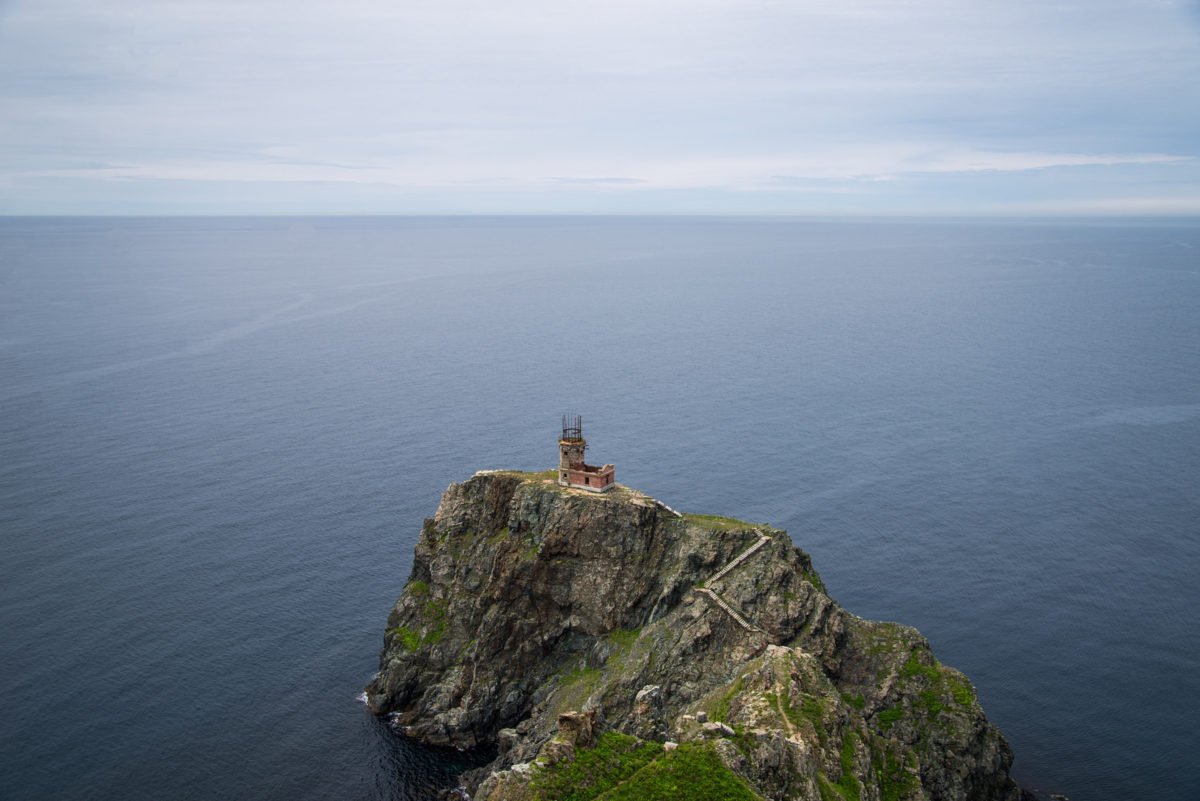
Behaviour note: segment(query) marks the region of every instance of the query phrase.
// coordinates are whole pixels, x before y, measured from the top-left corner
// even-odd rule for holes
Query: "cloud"
[[[339,165],[286,160],[216,161],[203,159],[126,165],[93,164],[78,168],[28,171],[14,174],[11,178],[64,178],[124,181],[155,180],[227,182],[332,182],[388,184],[400,187],[454,187],[467,182],[514,188],[542,186],[545,182],[571,186],[639,186],[648,189],[679,188],[736,187],[743,190],[767,189],[817,182],[895,181],[907,174],[1034,170],[1067,166],[1134,164],[1166,164],[1195,160],[1190,157],[1159,154],[1100,154],[1001,153],[980,151],[928,152],[919,144],[873,149],[826,151],[806,154],[731,158],[630,160],[623,166],[646,177],[536,177],[539,162],[498,156],[487,161],[435,162],[413,159],[410,163],[371,165]],[[589,166],[586,162],[567,165],[583,171]]]
[[[646,183],[641,179],[613,177],[607,178],[580,178],[557,177],[549,179],[557,183],[581,185],[619,184],[624,185]]]
[[[1200,50],[1188,3],[1099,0],[1089,3],[943,1],[619,0],[609,3],[461,0],[262,2],[113,0],[102,5],[72,0],[27,0],[0,5],[0,198],[10,210],[52,208],[54,192],[65,202],[96,182],[162,194],[169,182],[185,203],[188,184],[227,185],[277,186],[281,204],[290,185],[383,186],[405,191],[546,193],[548,209],[565,192],[594,193],[607,204],[616,192],[798,193],[885,197],[904,209],[927,205],[919,176],[974,177],[955,184],[962,206],[991,207],[1020,193],[1006,182],[1003,199],[995,195],[998,174],[1030,176],[1023,203],[1045,203],[1047,186],[1031,178],[1037,171],[1070,169],[1096,183],[1097,195],[1134,196],[1105,182],[1127,181],[1135,168],[1159,181],[1165,168],[1193,183],[1200,146]]]

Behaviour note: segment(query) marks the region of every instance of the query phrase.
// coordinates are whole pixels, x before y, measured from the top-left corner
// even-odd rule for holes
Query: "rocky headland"
[[[866,621],[845,611],[828,596],[808,554],[793,545],[785,530],[720,517],[680,514],[622,485],[602,495],[558,486],[556,474],[496,471],[448,487],[435,517],[425,520],[408,582],[388,619],[379,672],[367,688],[368,705],[426,744],[497,748],[496,761],[461,778],[474,801],[665,799],[806,799],[810,801],[1017,801],[1021,794],[1008,774],[1013,755],[1001,732],[988,721],[966,676],[938,662],[922,634],[901,624]]]

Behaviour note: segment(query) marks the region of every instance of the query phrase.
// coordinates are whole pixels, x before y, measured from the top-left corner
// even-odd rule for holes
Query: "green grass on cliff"
[[[865,704],[865,700],[863,694],[854,694],[842,693],[843,700],[849,705],[860,711],[864,710]]]
[[[710,745],[703,743],[686,743],[649,764],[609,791],[596,797],[597,801],[677,801],[681,799],[703,799],[707,801],[754,801],[758,798],[747,785],[721,762]]]
[[[422,641],[429,643],[439,643],[445,634],[447,623],[446,616],[448,601],[444,599],[442,600],[428,602],[424,609],[424,615],[427,621],[428,630]]]
[[[626,649],[630,646],[637,640],[641,633],[641,628],[636,629],[618,629],[610,632],[605,636],[619,648]]]
[[[596,684],[602,676],[602,671],[598,668],[590,668],[585,665],[572,670],[563,677],[563,685],[573,685],[579,683],[583,683],[589,686],[589,691],[594,688]]]
[[[919,788],[920,780],[915,774],[906,770],[906,764],[889,748],[873,759],[880,782],[880,801],[897,801],[901,798],[912,794]],[[916,768],[914,763],[911,767]]]
[[[876,716],[876,720],[883,726],[885,730],[895,723],[904,716],[904,710],[902,706],[897,706],[882,712]]]
[[[406,627],[399,627],[390,632],[394,635],[399,638],[401,643],[406,650],[414,652],[421,642],[421,638],[420,634]]]
[[[822,801],[861,801],[862,783],[853,775],[854,766],[855,746],[858,740],[856,735],[850,732],[843,740],[840,759],[841,773],[839,780],[835,783],[830,781],[821,771],[817,773],[818,788]]]
[[[790,696],[785,689],[768,697],[781,708],[786,717],[797,727],[803,727],[805,722],[810,724],[822,747],[826,744],[828,735],[825,728],[825,705],[823,701],[813,696],[807,695],[801,695],[801,704],[799,709],[792,706]]]
[[[902,677],[909,678],[913,678],[919,675],[923,675],[931,681],[935,682],[939,679],[938,665],[937,660],[931,657],[935,666],[927,666],[921,665],[918,656],[918,651],[913,651],[910,655],[909,659],[900,672]]]
[[[547,767],[537,773],[531,785],[532,797],[537,801],[677,801],[681,799],[703,799],[707,801],[754,801],[757,797],[738,777],[725,767],[707,743],[686,743],[671,753],[655,742],[642,742],[630,736],[609,732],[600,737],[595,749],[579,749],[573,761]]]
[[[944,700],[947,693],[958,706],[970,708],[975,697],[968,682],[957,673],[942,666],[930,655],[933,666],[921,665],[917,651],[913,651],[900,673],[902,678],[912,680],[922,677],[927,680],[928,686],[917,694],[928,716],[932,718],[945,709],[952,708]]]
[[[743,529],[748,530],[755,528],[764,529],[769,527],[750,523],[736,519],[722,516],[693,514],[684,513],[683,518],[688,521],[706,528],[721,530]]]
[[[720,722],[725,722],[729,716],[732,700],[744,690],[744,678],[740,677],[733,684],[729,691],[720,697],[713,706],[711,714],[712,721]]]
[[[575,759],[568,763],[561,763],[545,768],[537,774],[532,783],[533,798],[539,801],[591,801],[633,775],[662,754],[662,745],[653,742],[641,744],[634,737],[609,731],[600,737],[595,748],[577,750]]]
[[[841,763],[842,773],[836,785],[842,797],[848,801],[861,801],[861,783],[853,774],[854,767],[855,747],[858,740],[857,736],[852,733],[844,737],[841,755]]]
[[[801,575],[804,580],[808,582],[819,591],[824,594],[828,594],[826,587],[817,573],[813,570],[803,571]]]
[[[975,701],[974,691],[969,682],[957,672],[942,665],[930,654],[928,659],[933,665],[924,665],[920,655],[923,649],[918,649],[911,652],[907,661],[899,671],[899,677],[906,682],[917,682],[910,690],[925,685],[915,693],[911,706],[900,704],[874,715],[873,721],[885,732],[902,719],[912,715],[914,724],[923,728],[931,723],[944,711],[956,712],[959,706],[969,712]],[[939,725],[946,726],[953,725],[943,718]]]
[[[970,707],[974,697],[970,685],[963,680],[955,676],[950,676],[949,681],[951,688],[951,692],[956,702],[962,706],[966,707]]]

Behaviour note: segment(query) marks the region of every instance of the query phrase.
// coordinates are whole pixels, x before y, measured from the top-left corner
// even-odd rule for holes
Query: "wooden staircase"
[[[764,545],[771,540],[770,536],[765,535],[757,529],[753,529],[761,538],[700,586],[696,590],[705,594],[719,607],[727,613],[744,629],[748,631],[762,631],[752,625],[714,591],[709,587],[715,582],[722,578],[756,552]]]

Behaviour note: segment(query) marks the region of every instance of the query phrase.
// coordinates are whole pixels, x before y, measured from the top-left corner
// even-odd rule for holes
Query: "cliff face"
[[[408,583],[388,620],[379,673],[366,690],[373,711],[394,716],[410,735],[430,743],[467,747],[495,743],[501,752],[493,765],[464,777],[476,800],[552,799],[568,765],[575,784],[595,789],[587,798],[616,798],[643,784],[639,798],[655,798],[654,782],[668,775],[677,797],[688,797],[689,765],[714,764],[751,798],[882,801],[896,799],[969,799],[1015,801],[1018,791],[1007,773],[1013,757],[1001,733],[987,720],[966,677],[938,663],[921,634],[906,626],[865,621],[844,611],[827,596],[807,554],[792,545],[785,531],[719,518],[677,514],[624,486],[603,495],[559,488],[550,473],[494,472],[448,488],[435,518],[425,521]],[[713,576],[755,546],[755,550],[718,578]]]

